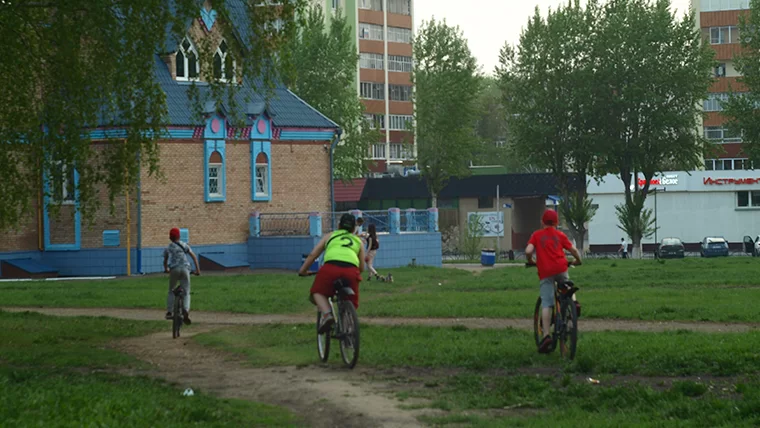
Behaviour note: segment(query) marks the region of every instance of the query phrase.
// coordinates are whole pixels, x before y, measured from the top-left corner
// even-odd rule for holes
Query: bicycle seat
[[[337,294],[341,296],[352,296],[355,294],[353,290],[347,283],[345,279],[341,278],[334,282],[334,287]]]

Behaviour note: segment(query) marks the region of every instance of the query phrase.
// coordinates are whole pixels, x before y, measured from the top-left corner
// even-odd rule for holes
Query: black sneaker
[[[323,334],[329,332],[332,327],[334,323],[334,319],[333,314],[329,313],[321,317],[319,326],[318,331],[319,334]]]
[[[173,317],[173,316],[172,312],[167,312],[165,316],[166,321],[167,320],[171,320]]]
[[[189,313],[185,311],[183,311],[183,323],[187,325],[189,325],[192,323],[189,317]]]
[[[543,340],[539,346],[538,352],[541,353],[550,353],[552,344],[552,340],[551,336],[547,335],[548,336],[545,336]]]

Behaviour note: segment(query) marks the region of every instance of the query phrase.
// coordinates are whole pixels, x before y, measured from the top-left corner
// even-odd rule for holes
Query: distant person
[[[167,308],[166,319],[172,319],[173,315],[174,295],[173,290],[179,282],[183,289],[183,298],[184,304],[183,313],[184,323],[190,325],[191,321],[189,317],[190,303],[190,271],[191,267],[186,255],[190,255],[196,267],[195,274],[200,276],[200,271],[198,259],[188,244],[180,241],[180,230],[177,228],[171,228],[169,235],[171,243],[164,251],[163,255],[164,259],[164,271],[169,274],[169,289],[167,299]]]
[[[545,336],[539,346],[539,352],[547,353],[551,350],[552,340],[549,327],[551,325],[552,309],[555,304],[555,281],[569,281],[568,268],[568,262],[565,255],[564,250],[569,251],[575,259],[574,264],[581,265],[581,256],[579,252],[572,244],[564,233],[556,229],[558,222],[558,216],[555,210],[546,210],[542,217],[543,229],[533,233],[529,240],[525,251],[528,263],[534,263],[534,254],[540,281],[540,293],[542,308],[542,323]],[[578,316],[580,316],[581,306],[573,294]]]
[[[628,257],[628,244],[625,238],[621,238],[621,245],[618,251],[620,253],[621,253],[623,259],[627,259]]]
[[[368,280],[371,280],[373,275],[378,280],[392,282],[392,275],[390,274],[386,277],[381,277],[375,269],[374,266],[374,260],[380,245],[376,230],[376,226],[373,224],[368,225],[368,233],[366,234],[367,246],[367,252],[366,261],[369,272]]]
[[[347,297],[358,310],[359,302],[359,285],[364,267],[365,251],[360,239],[356,234],[356,218],[351,214],[343,214],[339,222],[339,229],[323,237],[307,257],[299,272],[299,276],[306,276],[312,263],[324,252],[324,263],[318,272],[310,290],[312,303],[316,305],[321,315],[318,329],[319,333],[324,333],[330,330],[335,321],[328,299],[335,294],[334,282],[340,279],[345,280],[354,292],[353,296]]]

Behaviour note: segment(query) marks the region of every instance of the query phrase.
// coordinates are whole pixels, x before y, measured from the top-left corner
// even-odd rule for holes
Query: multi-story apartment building
[[[705,170],[736,170],[751,169],[751,164],[741,151],[741,135],[733,132],[725,126],[727,119],[721,114],[722,108],[721,101],[727,99],[730,93],[738,93],[746,91],[746,87],[736,80],[740,75],[733,65],[733,57],[741,49],[738,29],[739,17],[748,11],[750,0],[692,0],[691,5],[696,15],[697,25],[704,35],[705,43],[709,43],[716,53],[717,66],[714,71],[716,81],[709,90],[709,96],[704,102],[705,117],[703,123],[704,134],[707,139],[722,146],[724,150],[713,158],[705,159]]]
[[[357,70],[357,91],[366,108],[365,116],[369,125],[382,131],[383,138],[371,147],[369,156],[372,161],[371,172],[398,171],[412,164],[416,155],[413,134],[407,130],[413,116],[412,87],[411,78],[412,60],[413,10],[415,0],[313,0],[314,4],[322,5],[328,21],[339,7],[352,27],[360,58]]]

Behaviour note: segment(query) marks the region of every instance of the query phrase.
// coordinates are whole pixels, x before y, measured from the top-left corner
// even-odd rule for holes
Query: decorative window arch
[[[271,142],[267,141],[251,141],[252,148],[251,152],[252,184],[252,201],[272,201],[272,173]]]
[[[175,65],[175,71],[176,79],[180,81],[194,81],[199,79],[199,72],[200,68],[197,50],[191,40],[186,36],[181,43],[177,51]]]
[[[226,198],[226,122],[223,117],[217,115],[208,118],[204,132],[204,186],[205,202],[224,202]]]
[[[213,59],[213,72],[214,78],[224,82],[230,82],[235,80],[236,70],[236,62],[233,57],[233,56],[229,51],[229,47],[226,41],[223,38],[215,53]]]

